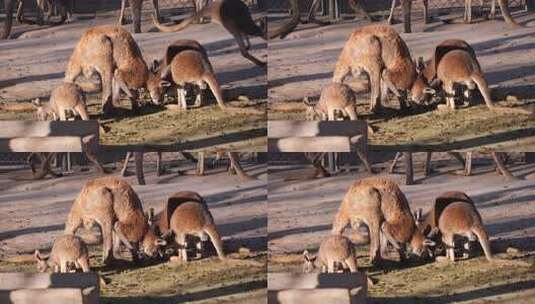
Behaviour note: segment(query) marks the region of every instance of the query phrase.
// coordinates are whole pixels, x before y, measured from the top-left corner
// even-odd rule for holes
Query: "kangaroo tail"
[[[487,232],[485,230],[481,225],[478,225],[472,229],[473,233],[477,236],[478,240],[480,243],[483,250],[488,261],[492,261],[493,259],[490,247],[490,243]]]
[[[221,89],[213,73],[207,73],[203,78],[203,80],[207,83],[214,95],[220,108],[224,110],[226,109],[226,107],[223,100],[222,93]]]
[[[209,236],[215,248],[220,259],[220,260],[224,260],[225,259],[225,255],[223,249],[223,244],[220,235],[217,230],[214,224],[210,225],[206,228],[204,230]]]
[[[152,17],[153,23],[156,28],[162,32],[177,32],[182,30],[189,26],[192,23],[199,18],[204,16],[209,6],[204,7],[204,8],[197,12],[193,15],[184,20],[180,23],[172,26],[166,26],[161,24],[153,14]]]
[[[488,108],[493,111],[517,114],[531,115],[535,113],[529,110],[513,108],[498,106],[494,105],[491,98],[490,90],[486,81],[480,74],[476,74],[472,76],[472,80],[475,82],[483,96],[485,102]]]

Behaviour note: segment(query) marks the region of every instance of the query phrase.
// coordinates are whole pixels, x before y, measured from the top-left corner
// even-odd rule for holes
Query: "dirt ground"
[[[101,290],[102,303],[237,303],[264,303],[266,294],[267,226],[267,214],[266,165],[245,162],[244,168],[255,180],[241,184],[235,176],[229,176],[222,166],[208,170],[206,175],[201,177],[177,174],[192,169],[192,165],[184,162],[168,167],[168,173],[159,177],[155,174],[154,164],[149,161],[145,165],[147,185],[138,186],[134,176],[125,177],[142,199],[144,209],[154,208],[156,213],[160,211],[166,198],[173,193],[183,190],[197,191],[205,198],[223,239],[224,249],[230,259],[224,262],[220,261],[212,247],[210,257],[186,263],[148,262],[138,266],[126,261],[110,267],[103,266],[100,261],[101,254],[98,234],[83,230],[78,233],[90,244],[91,265],[108,283]],[[30,171],[26,168],[16,170],[3,168],[0,177],[0,271],[16,271],[35,272],[35,264],[32,259],[32,252],[36,249],[49,250],[54,238],[62,233],[65,220],[73,201],[86,181],[97,176],[94,172],[80,172],[59,178],[36,181],[27,180]],[[169,165],[172,157],[164,153],[164,161]]]
[[[378,146],[395,150],[397,146],[414,148],[421,146],[437,150],[458,149],[495,148],[501,150],[528,150],[534,147],[535,126],[533,117],[491,112],[483,105],[480,96],[475,95],[474,106],[459,109],[453,113],[444,113],[435,110],[438,100],[430,106],[413,109],[408,113],[399,113],[397,100],[391,99],[384,113],[372,114],[368,111],[369,98],[368,85],[359,78],[350,83],[357,93],[358,113],[377,130],[370,138],[371,148]],[[413,34],[401,34],[415,59],[422,55],[426,59],[430,58],[435,46],[443,40],[453,38],[464,39],[473,46],[491,89],[494,101],[504,106],[520,107],[533,110],[535,74],[532,57],[535,53],[535,21],[533,13],[516,12],[512,15],[526,28],[510,28],[500,19],[489,21],[478,19],[472,25],[444,23],[437,18],[451,18],[460,14],[438,16],[433,12],[435,20],[424,26],[420,13],[413,14]],[[269,42],[269,69],[268,73],[269,119],[282,119],[303,120],[305,107],[302,102],[304,96],[308,96],[315,100],[324,86],[330,82],[336,61],[349,35],[355,28],[368,24],[364,21],[344,21],[330,26],[302,25],[285,39],[277,39]],[[402,32],[402,24],[396,24],[395,29]],[[275,20],[269,27],[275,27],[279,21]]]
[[[368,259],[368,237],[366,232],[356,232],[346,228],[346,234],[357,244],[358,264],[377,283],[369,289],[370,303],[442,303],[446,302],[473,303],[535,303],[535,228],[534,224],[535,210],[535,164],[518,161],[509,166],[513,174],[522,179],[510,182],[497,174],[488,156],[478,154],[474,160],[474,175],[469,177],[456,174],[461,165],[444,153],[434,153],[432,164],[434,171],[427,179],[423,175],[424,152],[415,155],[415,185],[404,186],[403,165],[399,166],[395,174],[379,173],[399,182],[410,203],[411,209],[423,208],[424,214],[430,207],[435,197],[443,192],[457,190],[466,192],[475,202],[490,236],[492,251],[501,261],[488,263],[480,251],[476,257],[459,261],[455,263],[412,260],[404,265],[398,262],[399,257],[393,253],[389,256],[390,262],[378,267],[370,266]],[[316,251],[322,239],[329,234],[335,214],[345,193],[353,181],[369,175],[363,171],[339,174],[332,177],[312,180],[286,181],[312,172],[311,166],[295,165],[269,166],[270,176],[268,184],[268,272],[302,272],[302,250]],[[390,162],[376,160],[373,168],[386,172]],[[512,251],[507,248],[516,248],[517,252]]]
[[[142,26],[143,33],[132,35],[140,47],[147,64],[162,57],[166,46],[177,39],[196,39],[207,49],[209,57],[219,82],[222,87],[225,100],[233,106],[255,111],[255,113],[230,113],[221,111],[216,105],[211,94],[205,94],[209,98],[208,105],[184,113],[172,108],[151,106],[147,95],[143,101],[147,105],[137,114],[129,113],[130,103],[126,100],[122,101],[120,114],[112,119],[100,117],[100,86],[94,82],[80,82],[89,93],[88,100],[91,118],[100,119],[107,132],[102,137],[102,144],[137,144],[141,143],[166,144],[204,139],[226,139],[225,143],[232,142],[232,148],[237,149],[244,146],[261,151],[265,150],[266,119],[264,114],[267,100],[266,87],[267,80],[266,71],[242,57],[232,36],[219,25],[212,24],[194,25],[179,33],[159,33],[155,31],[149,18],[144,16]],[[12,33],[13,39],[0,41],[0,119],[35,119],[34,112],[29,102],[33,99],[39,97],[44,101],[48,100],[51,90],[62,82],[66,65],[74,47],[80,37],[89,27],[97,25],[116,24],[119,11],[107,11],[94,14],[75,14],[76,19],[73,23],[52,27],[42,27],[23,25],[16,25]],[[262,60],[267,60],[267,43],[259,38],[252,38],[251,53]],[[175,93],[171,88],[167,102],[176,104]],[[127,24],[126,28],[131,31],[131,24]],[[206,147],[215,144],[211,142]],[[228,139],[231,134],[232,140]]]

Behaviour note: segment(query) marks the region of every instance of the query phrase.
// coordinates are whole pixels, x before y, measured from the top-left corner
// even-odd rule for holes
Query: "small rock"
[[[505,99],[506,101],[511,102],[518,102],[519,100],[520,99],[516,96],[512,95],[507,95]]]
[[[178,256],[171,256],[170,258],[170,262],[173,263],[180,263],[182,262],[182,258],[181,260]]]
[[[517,248],[512,247],[508,247],[506,250],[506,253],[511,255],[515,255],[520,253],[520,250]]]
[[[436,262],[446,262],[448,260],[447,257],[443,256],[437,256],[435,259]]]
[[[249,248],[244,247],[240,247],[238,251],[238,252],[240,256],[240,257],[244,258],[245,257],[249,257],[251,252]]]

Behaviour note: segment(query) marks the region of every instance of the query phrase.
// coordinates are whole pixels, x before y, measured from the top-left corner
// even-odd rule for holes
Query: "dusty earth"
[[[255,180],[241,184],[235,176],[229,176],[223,167],[212,169],[203,177],[176,174],[191,169],[193,165],[183,162],[168,165],[168,174],[156,177],[154,163],[147,162],[145,166],[147,185],[138,186],[134,176],[126,177],[142,200],[144,209],[153,208],[158,213],[169,194],[182,190],[198,191],[206,200],[223,239],[225,251],[229,254],[230,260],[221,263],[212,247],[210,257],[186,263],[158,262],[147,262],[136,267],[126,261],[110,267],[103,266],[100,261],[101,254],[98,233],[80,230],[79,234],[90,244],[92,268],[100,273],[108,284],[101,291],[102,303],[175,303],[179,302],[210,303],[264,303],[266,290],[267,224],[267,214],[266,165],[245,162],[244,168]],[[38,248],[48,251],[54,238],[62,233],[65,219],[75,198],[86,181],[98,176],[91,171],[74,173],[61,178],[36,181],[27,180],[29,170],[25,168],[16,170],[3,168],[0,177],[0,271],[15,271],[36,272],[31,253]],[[165,161],[170,164],[171,158],[168,153]]]
[[[138,114],[129,113],[130,104],[127,100],[122,100],[121,107],[124,111],[114,118],[105,118],[100,116],[100,86],[94,81],[79,81],[84,88],[89,91],[88,102],[92,118],[99,119],[107,131],[102,137],[102,144],[137,144],[142,143],[169,144],[200,139],[225,137],[233,136],[231,148],[238,149],[244,146],[261,151],[265,150],[266,119],[264,113],[266,106],[266,71],[242,57],[232,36],[219,25],[212,24],[194,25],[180,33],[160,33],[155,31],[149,18],[144,16],[142,26],[143,33],[133,35],[141,50],[147,63],[162,58],[166,45],[178,39],[196,39],[206,48],[217,77],[223,91],[225,100],[233,106],[244,108],[249,113],[230,113],[221,111],[215,104],[213,98],[208,93],[208,106],[182,113],[174,108],[151,106],[148,96],[143,96],[143,101],[146,105]],[[80,37],[89,27],[97,25],[116,24],[119,11],[106,11],[95,14],[75,14],[76,19],[74,23],[53,27],[41,27],[16,24],[12,33],[14,39],[0,41],[0,119],[35,119],[33,110],[28,101],[38,97],[45,101],[49,98],[51,90],[63,80],[65,67],[75,45]],[[266,42],[259,38],[252,38],[251,53],[264,61],[267,57]],[[176,105],[175,93],[171,88],[167,102]],[[124,26],[130,31],[131,24]],[[250,110],[256,111],[251,115]]]
[[[495,303],[535,303],[535,228],[534,224],[535,210],[535,164],[516,161],[510,168],[514,175],[522,179],[515,181],[507,181],[496,173],[487,155],[479,155],[475,158],[474,175],[469,177],[457,175],[460,165],[446,154],[433,153],[433,173],[425,179],[422,170],[425,153],[415,154],[415,178],[418,184],[410,186],[403,185],[402,165],[398,167],[396,174],[381,174],[399,182],[410,203],[411,209],[423,208],[424,213],[429,209],[434,198],[443,192],[453,190],[463,191],[473,198],[489,233],[493,252],[502,261],[489,264],[480,252],[473,258],[454,263],[413,260],[405,264],[399,264],[397,255],[393,253],[388,257],[391,261],[380,267],[372,267],[368,260],[368,239],[366,231],[356,232],[346,228],[346,233],[357,245],[358,262],[361,270],[366,271],[376,283],[369,290],[370,303],[442,303],[446,302]],[[284,181],[311,173],[311,166],[295,165],[269,165],[270,174],[268,186],[268,272],[302,272],[302,250],[316,251],[322,239],[330,233],[332,221],[343,197],[352,182],[368,175],[361,170],[323,179]],[[376,160],[374,167],[384,173],[390,164],[386,161]],[[511,251],[510,247],[518,249],[518,252]]]
[[[370,138],[371,149],[376,145],[384,149],[427,148],[438,150],[453,149],[474,149],[484,147],[505,150],[528,150],[534,145],[535,123],[533,117],[490,112],[482,104],[482,97],[475,95],[474,106],[462,108],[452,113],[446,113],[435,110],[439,100],[429,106],[412,109],[409,113],[399,113],[397,100],[391,99],[384,113],[372,114],[368,111],[369,95],[367,83],[359,78],[350,83],[358,94],[358,112],[362,119],[366,119],[377,130]],[[430,58],[435,45],[446,39],[456,38],[465,40],[473,46],[492,91],[493,100],[501,105],[519,107],[533,110],[535,77],[533,61],[535,38],[534,13],[514,12],[514,18],[527,27],[519,28],[510,28],[500,19],[489,21],[478,19],[471,25],[442,23],[438,18],[451,18],[460,14],[438,16],[434,11],[435,21],[425,26],[419,13],[413,15],[413,34],[400,34],[409,47],[413,58],[419,57]],[[320,90],[330,81],[335,63],[349,35],[355,28],[368,24],[364,21],[355,22],[346,20],[330,26],[302,25],[285,39],[277,39],[269,42],[269,69],[268,73],[269,119],[305,120],[303,97],[319,98]],[[396,24],[395,28],[401,33],[402,25]],[[272,28],[281,21],[275,19]]]

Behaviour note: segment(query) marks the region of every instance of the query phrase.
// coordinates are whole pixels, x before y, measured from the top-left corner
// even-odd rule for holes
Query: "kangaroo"
[[[446,252],[446,257],[450,259],[453,263],[455,261],[454,246],[454,236],[458,235],[459,236],[467,237],[469,241],[467,250],[470,251],[470,241],[475,241],[477,237],[488,261],[493,261],[488,235],[482,222],[482,219],[474,204],[461,201],[457,201],[451,203],[447,206],[443,210],[438,221],[438,227],[442,235],[442,240],[447,247]]]
[[[342,265],[345,268],[349,268],[350,272],[357,272],[357,261],[353,245],[347,237],[340,235],[331,235],[322,241],[320,245],[319,251],[317,256],[310,255],[306,249],[303,253],[304,262],[303,267],[303,272],[308,273],[312,271],[316,268],[320,268],[322,272],[327,272],[332,273],[336,271],[338,265]]]
[[[411,213],[407,199],[396,183],[384,178],[367,178],[356,182],[352,185],[344,197],[334,220],[332,234],[341,234],[346,226],[350,224],[355,230],[362,224],[367,224],[370,234],[370,258],[373,264],[379,262],[381,258],[380,247],[386,248],[389,242],[398,250],[402,261],[405,256],[405,245],[408,244],[411,248],[414,255],[421,256],[428,251],[427,247],[434,246],[434,242],[426,238],[417,228]]]
[[[186,84],[195,83],[198,87],[195,103],[194,107],[200,107],[202,104],[202,89],[206,88],[205,83],[207,83],[216,98],[218,104],[221,109],[225,109],[221,89],[214,74],[212,66],[208,58],[206,51],[197,41],[189,40],[178,40],[168,47],[160,68],[157,61],[153,65],[153,69],[159,69],[160,78],[163,79],[161,86],[168,86],[171,84],[167,81],[170,77],[177,86],[177,96],[179,108],[185,110],[187,109],[186,98]]]
[[[184,29],[195,21],[205,17],[210,17],[211,21],[224,27],[234,38],[239,47],[242,56],[259,66],[266,68],[266,63],[258,59],[249,53],[250,43],[249,36],[257,36],[266,40],[267,36],[264,30],[254,22],[247,6],[240,0],[216,0],[197,12],[192,16],[184,20],[179,24],[172,26],[167,26],[161,25],[159,21],[153,16],[153,23],[161,32],[177,32]]]
[[[412,101],[418,104],[421,104],[427,100],[430,95],[436,95],[436,89],[439,86],[440,82],[437,78],[436,69],[438,63],[447,52],[454,50],[462,50],[467,52],[473,59],[477,61],[475,51],[466,41],[459,39],[449,39],[443,41],[436,46],[433,56],[424,65],[422,56],[418,59],[418,75],[410,91],[410,97]]]
[[[387,23],[391,26],[394,22],[394,19],[395,9],[398,4],[399,0],[392,0],[391,8]],[[423,8],[424,23],[427,24],[431,21],[430,20],[428,12],[428,0],[422,0]],[[403,1],[407,1],[407,0],[400,0]],[[413,0],[409,0],[408,1],[412,1]]]
[[[167,199],[169,200],[164,207],[165,208],[154,217],[154,221],[152,225],[154,230],[157,234],[162,235],[168,234],[170,227],[170,216],[179,205],[185,202],[197,202],[206,205],[206,203],[202,197],[198,193],[191,191],[182,191],[176,193]]]
[[[214,246],[221,261],[225,259],[221,238],[214,223],[213,218],[206,204],[198,194],[194,193],[187,193],[179,192],[169,198],[165,209],[168,215],[170,214],[169,223],[169,228],[175,236],[175,241],[179,246],[178,253],[178,257],[186,262],[188,261],[187,250],[187,243],[186,238],[188,235],[197,236],[201,239],[201,242],[197,243],[197,248],[202,257],[204,250],[202,241],[208,235]]]
[[[400,107],[403,111],[406,107],[406,101],[405,92],[411,88],[417,76],[416,67],[415,63],[412,61],[408,47],[399,35],[392,27],[383,25],[369,25],[360,28],[352,33],[345,45],[337,61],[332,81],[342,83],[348,74],[355,76],[364,72],[368,74],[370,80],[371,90],[370,111],[377,112],[381,107],[381,101],[385,101],[389,90],[393,92],[398,98],[400,103]]]
[[[86,109],[86,100],[85,95],[81,89],[76,84],[70,83],[64,83],[52,91],[49,103],[45,105],[41,103],[39,98],[35,99],[32,103],[36,107],[39,120],[46,120],[48,116],[52,116],[53,120],[57,120],[58,118],[63,121],[66,120],[66,111],[71,111],[74,115],[78,114],[83,120],[89,120],[89,116]]]
[[[462,84],[467,86],[470,91],[477,87],[483,96],[485,103],[490,110],[504,112],[530,115],[534,112],[523,109],[515,109],[506,107],[496,106],[492,101],[490,90],[485,79],[479,63],[470,53],[464,50],[451,50],[443,55],[440,59],[436,61],[436,70],[437,78],[443,83],[442,87],[447,95],[446,100],[446,105],[450,110],[455,110],[455,105],[454,94],[455,96],[454,84]]]
[[[119,26],[95,26],[84,33],[76,46],[67,66],[65,74],[65,82],[74,83],[77,77],[82,74],[88,79],[95,73],[99,74],[102,85],[102,103],[104,113],[110,113],[119,100],[121,90],[125,92],[132,103],[132,108],[135,112],[138,108],[137,99],[138,95],[136,89],[147,88],[154,103],[159,105],[163,90],[160,86],[160,80],[154,72],[149,70],[138,46],[130,34]]]
[[[18,22],[22,23],[24,22],[32,24],[35,23],[42,25],[45,23],[50,23],[50,17],[52,16],[54,4],[61,7],[61,19],[59,22],[55,22],[51,25],[57,25],[65,23],[65,22],[70,23],[72,20],[72,4],[71,0],[36,0],[37,10],[37,19],[35,22],[25,19],[24,14],[24,0],[18,0],[18,5],[16,18]],[[46,8],[45,6],[49,6]]]
[[[53,245],[51,253],[48,255],[43,255],[37,249],[35,252],[35,258],[37,261],[37,270],[40,272],[45,272],[51,267],[55,273],[59,272],[64,273],[68,272],[70,265],[74,264],[76,268],[82,268],[83,272],[88,272],[90,271],[88,250],[86,244],[79,237],[71,235],[63,235],[56,238]]]
[[[150,228],[146,216],[144,215],[141,201],[130,185],[117,177],[107,176],[88,181],[84,186],[75,201],[68,216],[65,227],[65,233],[73,235],[80,226],[90,227],[95,224],[100,225],[103,241],[103,262],[107,264],[111,262],[113,258],[118,256],[121,243],[125,245],[131,252],[134,261],[138,261],[138,251],[142,251],[147,256],[154,257],[158,252],[160,246],[165,246],[166,242],[162,239],[158,238]]]
[[[348,85],[340,83],[331,83],[322,90],[319,101],[316,105],[312,105],[307,98],[303,99],[307,109],[307,120],[314,120],[318,115],[321,120],[335,120],[335,111],[338,110],[342,112],[343,116],[348,116],[352,120],[356,120],[357,116],[355,108],[356,106],[356,101],[355,94]]]
[[[131,9],[131,13],[133,21],[133,28],[135,33],[141,33],[141,12],[143,0],[128,0],[129,5]],[[127,0],[121,0],[121,6],[119,20],[119,24],[122,25],[126,24],[125,19],[125,12]],[[160,14],[159,9],[158,0],[152,0],[155,15],[158,20],[160,20]]]

